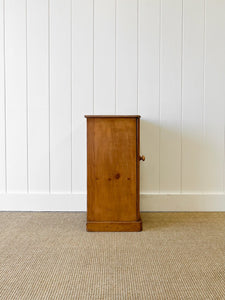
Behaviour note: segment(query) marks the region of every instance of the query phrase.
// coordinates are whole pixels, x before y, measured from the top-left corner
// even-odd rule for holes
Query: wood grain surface
[[[136,116],[127,118],[119,117],[114,118],[110,117],[109,118],[95,117],[87,117],[87,221],[89,224],[87,230],[95,231],[93,226],[90,227],[90,223],[97,222],[96,231],[106,231],[111,228],[111,231],[127,231],[129,227],[119,222],[133,222],[140,221],[139,204],[139,117]],[[134,231],[139,231],[142,226],[133,226],[130,224]],[[103,227],[107,224],[107,228]],[[106,222],[100,224],[99,222]]]

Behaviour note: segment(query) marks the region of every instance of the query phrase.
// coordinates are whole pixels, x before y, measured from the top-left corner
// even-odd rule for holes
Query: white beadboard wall
[[[225,0],[35,0],[0,0],[0,210],[52,210],[81,211],[86,210],[86,124],[84,114],[141,114],[141,153],[146,156],[146,161],[141,164],[141,211],[225,211]]]

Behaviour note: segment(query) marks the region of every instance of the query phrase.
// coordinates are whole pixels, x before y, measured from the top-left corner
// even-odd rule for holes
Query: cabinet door
[[[140,118],[137,118],[136,121],[136,157],[136,193],[137,198],[136,203],[137,215],[137,219],[138,221],[141,217],[140,216]]]
[[[88,124],[87,149],[87,176],[88,196],[87,221],[133,221],[137,220],[137,145],[137,122],[136,118],[89,118],[87,124]]]

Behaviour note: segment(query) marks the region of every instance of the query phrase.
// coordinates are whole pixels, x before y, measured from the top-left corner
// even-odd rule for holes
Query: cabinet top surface
[[[139,115],[85,115],[85,118],[141,118],[141,116]]]

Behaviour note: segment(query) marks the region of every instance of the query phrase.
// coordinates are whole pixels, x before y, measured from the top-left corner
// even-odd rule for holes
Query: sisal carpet
[[[36,212],[0,212],[0,299],[77,299],[82,300],[101,299],[105,300],[110,299],[155,299],[205,299],[225,299],[225,213],[142,213],[143,227],[143,232],[137,233],[87,233],[85,229],[86,213]]]

